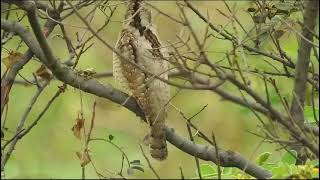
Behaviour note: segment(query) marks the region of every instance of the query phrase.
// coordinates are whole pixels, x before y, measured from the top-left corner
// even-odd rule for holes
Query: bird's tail
[[[154,116],[149,116],[149,120],[153,119],[155,121],[149,121],[150,128],[149,137],[149,144],[151,156],[156,159],[161,161],[166,159],[168,155],[167,144],[166,145],[166,140],[165,123],[166,113],[164,110],[159,113],[158,113]]]

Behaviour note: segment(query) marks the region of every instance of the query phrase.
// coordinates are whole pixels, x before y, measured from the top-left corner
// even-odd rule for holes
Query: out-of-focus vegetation
[[[17,145],[6,167],[5,178],[81,178],[80,162],[76,154],[84,143],[75,138],[71,129],[75,123],[82,106],[86,128],[88,129],[92,111],[92,105],[95,99],[97,103],[95,121],[92,137],[102,137],[107,139],[113,137],[111,141],[122,149],[131,161],[140,160],[144,171],[136,170],[129,175],[124,171],[124,175],[128,178],[154,178],[139,148],[139,144],[143,144],[143,139],[148,129],[147,125],[131,112],[122,107],[107,100],[80,91],[69,86],[66,91],[57,99],[32,131],[21,141]],[[252,112],[248,109],[227,101],[223,101],[219,96],[207,91],[181,90],[171,103],[178,108],[189,117],[199,111],[204,105],[209,104],[200,114],[193,119],[193,123],[203,132],[209,134],[214,133],[219,147],[228,150],[237,151],[252,161],[257,161],[259,165],[277,167],[272,170],[274,177],[284,177],[304,171],[311,172],[314,162],[308,161],[306,166],[297,167],[283,159],[287,152],[282,149],[277,151],[277,145],[266,142],[249,132],[259,133],[261,127]],[[169,155],[166,161],[160,162],[149,158],[161,178],[180,178],[180,167],[186,178],[197,178],[197,170],[194,158],[169,144]],[[91,143],[90,149],[91,159],[100,173],[114,177],[113,173],[119,171],[122,163],[122,153],[116,147],[109,143],[97,141]],[[32,86],[14,85],[11,91],[8,107],[6,114],[7,121],[5,133],[5,137],[11,137],[24,110],[36,88]],[[112,52],[108,49],[98,40],[94,38],[94,45],[81,57],[77,69],[87,69],[92,68],[97,72],[112,71]],[[176,35],[184,28],[156,12],[155,19],[159,35],[163,43],[175,42]],[[227,13],[225,5],[219,1],[194,1],[193,3],[203,14],[207,13],[213,23],[218,24],[224,24],[228,20],[215,9]],[[122,4],[116,12],[109,25],[99,35],[111,44],[115,44],[120,30],[125,8]],[[32,110],[26,122],[30,123],[57,90],[61,82],[53,80],[44,91]],[[63,39],[58,36],[61,32],[57,27],[48,39],[53,50],[60,60],[68,59],[68,51]],[[170,107],[167,124],[182,136],[188,137],[185,121],[174,107]],[[287,55],[296,59],[298,42],[293,32],[287,31],[279,40]],[[208,44],[209,58],[220,59],[231,45],[222,40],[214,40]],[[246,11],[250,5],[250,1],[229,1],[230,6],[236,5],[238,10],[237,16],[242,21],[244,26],[252,26],[253,22]],[[178,17],[177,8],[174,1],[156,1],[151,4],[173,16]],[[277,79],[278,87],[284,97],[291,97],[293,80],[282,77]],[[72,16],[64,22],[67,33],[72,40],[76,39],[75,32],[83,31],[68,25],[83,25],[76,16]],[[19,74],[28,79],[33,79],[32,74],[39,68],[40,64],[35,58],[21,70]],[[206,28],[206,24],[199,20],[195,14],[187,11],[187,15],[197,34],[202,35]],[[216,165],[200,160],[202,173],[210,177],[216,177]],[[246,60],[249,65],[259,67],[262,71],[270,69],[262,59],[250,57]],[[243,172],[233,172],[234,168],[223,168],[223,177],[231,177],[244,178]],[[92,23],[92,27],[97,27],[104,22],[104,17],[98,11]],[[265,88],[251,77],[251,88],[263,93]],[[86,167],[86,178],[97,178],[94,168],[90,165]],[[15,49],[20,40],[16,37],[5,46],[6,49]],[[98,79],[102,83],[109,83],[119,88],[112,77]],[[281,105],[276,93],[271,91],[270,94],[272,103]],[[307,118],[313,121],[313,114],[311,108],[305,111]],[[25,52],[27,48],[23,42],[17,52]],[[268,48],[269,39],[266,39],[262,48]],[[292,15],[300,19],[302,15],[298,12]],[[5,57],[9,55],[3,50],[0,56]],[[202,143],[201,138],[195,137],[195,142]],[[174,95],[178,88],[172,87],[171,91]],[[1,73],[7,68],[1,63]],[[89,12],[90,8],[84,8],[81,12]],[[14,13],[8,19],[16,19]],[[146,152],[149,147],[142,145]],[[16,11],[21,16],[23,11]],[[7,6],[2,6],[2,12]],[[267,157],[261,161],[261,156]],[[316,61],[312,55],[312,61]],[[28,24],[25,19],[23,23]]]

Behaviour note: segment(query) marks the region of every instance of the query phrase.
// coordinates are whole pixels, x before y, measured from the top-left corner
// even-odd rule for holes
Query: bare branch
[[[33,36],[26,36],[22,33],[27,31],[19,24],[10,22],[2,19],[1,22],[1,27],[9,31],[16,31],[21,37],[25,42],[32,50],[39,59],[46,64],[57,78],[62,81],[74,87],[95,95],[106,98],[116,103],[121,104],[128,98],[127,102],[123,106],[135,113],[140,117],[144,117],[142,110],[138,106],[135,100],[124,93],[120,91],[115,89],[110,85],[103,85],[93,79],[89,79],[89,80],[77,75],[76,73],[67,67],[62,66],[54,57],[47,54],[45,55],[38,44],[33,38],[28,38]],[[209,160],[217,163],[213,146],[205,146],[205,149],[210,147],[210,152],[204,153],[204,146],[195,144],[187,140],[185,140],[177,135],[167,127],[166,130],[167,136],[167,140],[174,145],[183,151],[200,158],[204,160]],[[220,162],[225,162],[221,164],[226,166],[224,167],[232,167],[244,168],[248,161],[237,153],[231,152],[225,153],[227,152],[219,149]],[[272,175],[258,166],[251,163],[247,167],[246,172],[257,178],[266,178]],[[36,22],[33,28],[38,29],[34,31],[37,32],[40,30]],[[38,41],[41,43],[48,43],[44,40]],[[29,14],[30,18],[33,18],[33,13]],[[43,44],[44,48],[49,47]],[[37,37],[41,39],[43,37]]]
[[[166,136],[168,141],[175,146],[181,150],[191,155],[207,161],[211,161],[216,164],[219,162],[221,166],[226,167],[236,167],[242,170],[245,169],[245,172],[253,176],[253,177],[265,179],[271,177],[271,173],[268,172],[262,168],[250,162],[245,158],[238,153],[230,151],[226,151],[219,148],[219,160],[216,154],[216,150],[214,146],[206,145],[199,145],[179,136],[171,129],[167,127],[166,130]]]
[[[31,100],[29,104],[23,114],[16,130],[16,134],[20,134],[21,130],[22,130],[26,120],[31,110],[41,93],[47,85],[47,83],[46,83],[40,87],[35,94],[31,99]],[[16,136],[10,144],[9,148],[6,153],[5,153],[1,159],[1,171],[4,171],[4,168],[14,149],[19,139],[18,136],[20,135]]]
[[[300,41],[298,52],[297,64],[295,70],[295,79],[293,93],[293,99],[291,105],[290,111],[294,120],[300,124],[304,123],[304,117],[303,112],[305,95],[307,78],[308,78],[308,73],[310,58],[310,54],[312,46],[310,43],[303,38],[301,38]],[[318,15],[319,7],[319,1],[315,0],[306,1],[306,7],[304,13],[304,24],[302,32],[302,36],[312,42],[313,40],[313,35],[308,29],[314,30],[316,23],[316,18],[314,18]]]
[[[299,45],[297,63],[295,69],[295,78],[293,92],[293,96],[290,109],[290,113],[293,120],[300,127],[304,126],[305,119],[304,118],[304,105],[307,82],[308,77],[308,73],[310,61],[310,53],[313,46],[313,35],[310,31],[315,29],[316,23],[316,17],[318,16],[319,8],[319,0],[310,0],[306,2],[306,7],[303,16],[303,21],[304,25],[302,28],[302,32]],[[298,162],[299,164],[303,163],[306,159],[302,157],[306,152],[301,151],[301,147],[297,147],[298,151],[298,155],[299,159],[304,159]]]

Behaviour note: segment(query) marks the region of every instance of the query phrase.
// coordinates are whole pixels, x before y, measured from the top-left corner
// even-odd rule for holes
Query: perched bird
[[[119,57],[115,52],[113,55],[113,74],[116,80],[122,87],[126,89],[131,96],[135,98],[138,104],[143,111],[150,127],[149,138],[149,144],[151,156],[156,159],[160,160],[164,160],[168,155],[165,130],[166,109],[170,96],[170,88],[168,84],[157,78],[158,77],[168,81],[169,65],[165,59],[168,55],[166,49],[162,47],[153,24],[152,23],[151,12],[144,1],[140,0],[129,0],[127,3],[127,9],[122,31],[120,33],[119,38],[116,44],[116,49],[122,56]]]

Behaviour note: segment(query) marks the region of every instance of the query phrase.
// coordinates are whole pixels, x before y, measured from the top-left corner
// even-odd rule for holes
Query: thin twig
[[[200,167],[199,160],[196,156],[194,156],[196,165],[199,178],[200,179],[202,179],[201,171]],[[190,127],[188,123],[186,123],[189,136],[190,140],[194,143],[194,141]]]
[[[216,151],[216,156],[218,160],[217,166],[218,174],[218,179],[221,179],[221,175],[222,173],[220,165],[220,159],[219,150],[214,134],[212,130],[212,139],[214,143],[214,146],[216,150],[215,153]]]
[[[143,155],[147,162],[149,167],[157,178],[157,179],[161,179],[157,172],[156,172],[148,158],[143,150],[142,146],[139,144],[140,149]]]
[[[22,115],[17,128],[16,130],[16,134],[17,134],[22,130],[24,125],[27,118],[38,98],[47,85],[49,83],[46,83],[40,87],[31,99],[29,104],[26,108],[23,114]],[[14,140],[10,143],[9,149],[7,151],[3,156],[1,159],[1,171],[4,171],[4,166],[5,168],[6,163],[10,157],[19,139],[17,135]]]
[[[180,176],[182,180],[184,179],[184,176],[183,171],[181,166],[179,166]]]

